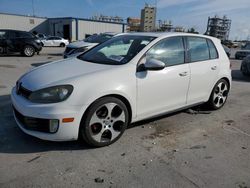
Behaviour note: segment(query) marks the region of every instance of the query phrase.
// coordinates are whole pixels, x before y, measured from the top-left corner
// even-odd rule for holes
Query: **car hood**
[[[18,82],[21,82],[23,87],[29,90],[33,91],[51,86],[63,83],[63,84],[67,84],[69,80],[83,76],[92,73],[100,71],[109,69],[115,66],[110,65],[105,65],[88,62],[75,58],[69,58],[69,59],[57,61],[55,62],[49,63],[33,69],[25,74],[20,78]]]
[[[98,44],[99,43],[92,43],[81,41],[78,41],[71,43],[68,45],[66,46],[72,48],[77,48],[89,46],[94,46]]]

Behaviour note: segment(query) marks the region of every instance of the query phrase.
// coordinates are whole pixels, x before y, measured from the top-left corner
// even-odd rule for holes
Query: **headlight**
[[[38,103],[54,103],[61,102],[67,99],[71,94],[73,90],[73,86],[71,85],[62,85],[58,86],[55,86],[43,89],[33,92],[32,93],[29,97],[29,99],[31,102]]]
[[[40,43],[41,43],[41,40],[40,39],[36,39],[35,42]]]
[[[83,48],[74,49],[76,50],[72,51],[71,55],[72,54],[84,52],[89,48],[86,47],[81,47]]]

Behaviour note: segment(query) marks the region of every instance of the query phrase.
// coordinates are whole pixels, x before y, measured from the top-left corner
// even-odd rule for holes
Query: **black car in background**
[[[243,59],[249,55],[250,55],[250,43],[246,44],[246,45],[242,47],[242,49],[237,51],[235,55],[235,59]]]
[[[25,56],[30,57],[34,55],[36,53],[38,54],[42,49],[41,42],[38,38],[31,33],[24,31],[1,29],[0,32],[0,54],[8,54],[18,52]]]
[[[241,72],[244,73],[242,74],[246,76],[250,76],[250,55],[246,57],[245,57],[242,62],[241,65]]]

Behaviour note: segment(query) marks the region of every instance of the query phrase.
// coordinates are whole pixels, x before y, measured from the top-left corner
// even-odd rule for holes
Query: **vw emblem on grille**
[[[16,87],[16,93],[19,94],[20,94],[20,88],[22,84],[21,82],[17,82]]]

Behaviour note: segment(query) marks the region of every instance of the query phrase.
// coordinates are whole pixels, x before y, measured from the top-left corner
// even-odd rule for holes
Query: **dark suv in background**
[[[13,30],[2,30],[1,28],[0,33],[0,54],[8,54],[12,53],[19,52],[23,55],[29,57],[33,56],[36,52],[38,54],[42,49],[41,42],[38,38],[31,33],[23,31]]]

